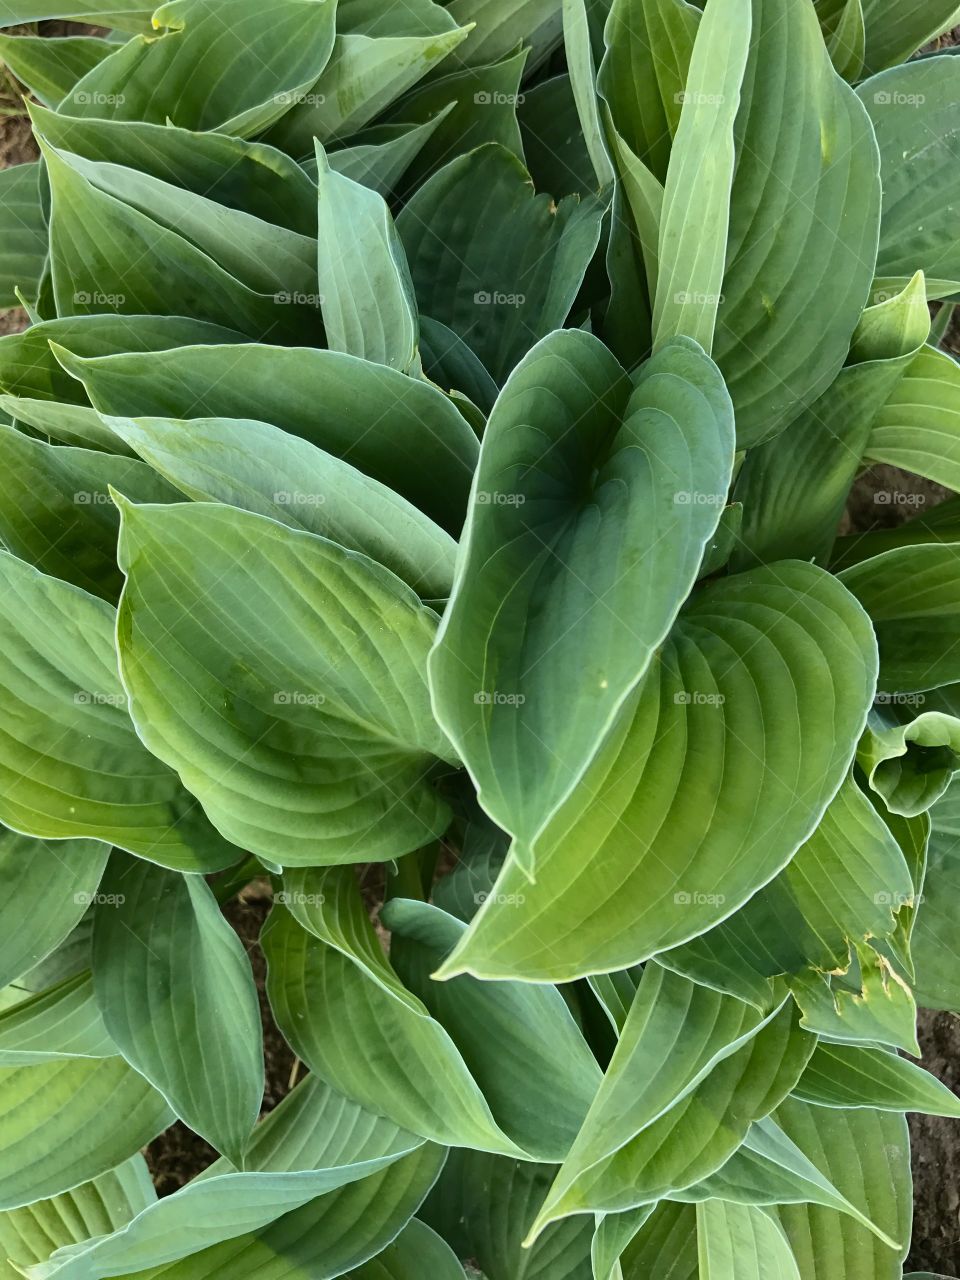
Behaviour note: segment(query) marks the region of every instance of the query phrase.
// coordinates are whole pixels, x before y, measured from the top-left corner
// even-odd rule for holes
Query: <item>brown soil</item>
[[[909,1117],[914,1183],[915,1210],[912,1245],[906,1269],[960,1276],[960,1121],[915,1115]],[[923,1053],[922,1064],[956,1092],[960,1093],[960,1016],[923,1010],[920,1015],[918,1034]]]

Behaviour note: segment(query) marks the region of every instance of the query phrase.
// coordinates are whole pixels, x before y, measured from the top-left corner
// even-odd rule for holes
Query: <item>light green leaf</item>
[[[562,34],[561,12],[556,0],[448,0],[447,11],[461,25],[476,24],[476,28],[457,56],[460,62],[472,66],[494,63],[512,54],[520,43],[530,48],[530,66],[533,70],[559,42]]]
[[[337,14],[337,25],[340,32],[380,35],[422,34],[436,35],[453,29],[457,24],[444,7],[430,0],[407,0],[402,7],[381,5],[375,0],[339,0]]]
[[[397,225],[407,256],[420,310],[449,326],[472,348],[499,385],[535,341],[565,324],[597,245],[605,206],[601,199],[568,197],[555,206],[547,194],[534,195],[526,168],[503,145],[489,144],[452,161],[421,187],[400,213]]]
[[[22,432],[24,425],[33,429],[28,438],[36,439],[35,433],[48,437],[50,442],[63,443],[73,447],[76,452],[87,453],[92,450],[98,455],[114,454],[128,462],[133,458],[133,452],[107,427],[92,407],[68,403],[0,395],[0,408]],[[116,573],[115,558],[116,527],[114,528],[110,558],[107,568],[110,573]],[[66,579],[76,575],[76,570],[72,568],[59,574]],[[69,512],[67,518],[72,521],[84,513]],[[92,532],[95,538],[104,531],[94,525]],[[100,500],[99,506],[113,505],[107,495],[105,501]],[[161,493],[154,483],[153,493]],[[134,466],[131,471],[135,475],[138,469]]]
[[[913,818],[922,814],[944,793],[954,773],[960,766],[960,703],[953,685],[919,694],[886,692],[879,695],[858,748],[858,762],[867,777],[869,784],[894,814]]]
[[[8,658],[0,678],[0,696],[5,728],[0,744],[0,775],[3,779],[0,818],[10,826],[51,840],[82,836],[101,839],[160,864],[193,871],[219,871],[241,857],[241,851],[226,843],[207,821],[195,799],[183,789],[176,774],[151,755],[137,737],[127,711],[127,698],[118,676],[114,637],[115,611],[104,602],[68,584],[46,576],[8,554],[0,555],[2,649]],[[64,857],[77,856],[65,845]]]
[[[93,972],[97,1004],[120,1054],[163,1094],[178,1117],[239,1165],[263,1097],[263,1054],[259,1007],[249,962],[240,939],[221,914],[211,890],[200,876],[187,876],[115,856],[108,867],[100,892],[116,897],[96,910],[93,940]]]
[[[38,1065],[54,1059],[71,1058],[105,1058],[117,1055],[118,1049],[106,1030],[95,1001],[90,974],[81,973],[24,1000],[0,1014],[0,1063],[3,1067]]]
[[[648,1204],[632,1210],[617,1214],[606,1214],[599,1217],[591,1247],[593,1274],[592,1280],[621,1280],[623,1273],[619,1266],[622,1255],[655,1210],[656,1204]]]
[[[120,664],[138,730],[153,752],[178,770],[215,825],[252,852],[284,866],[396,858],[443,833],[450,813],[431,783],[440,761],[454,759],[430,713],[424,666],[437,619],[396,576],[367,558],[314,535],[286,528],[262,516],[211,503],[136,507],[118,498],[122,515],[119,560],[126,577],[118,621]],[[246,571],[242,594],[233,590],[229,570],[242,561]],[[375,680],[379,696],[372,706],[368,691]]]
[[[867,26],[867,67],[874,72],[904,61],[924,45],[954,25],[960,15],[955,0],[864,0],[864,13]]]
[[[354,136],[339,150],[330,151],[327,157],[331,170],[364,185],[386,197],[398,187],[403,174],[438,127],[453,108],[452,102],[432,119],[409,128],[401,125],[374,126]],[[303,162],[307,173],[315,173],[318,167],[316,159]]]
[[[721,302],[735,166],[734,128],[749,53],[752,21],[750,0],[713,0],[698,28],[666,176],[658,248],[659,266],[653,316],[654,346],[660,346],[674,336],[686,335],[711,352],[718,309]],[[698,217],[689,217],[695,204]]]
[[[348,1280],[421,1280],[426,1275],[432,1280],[466,1280],[465,1273],[455,1254],[443,1240],[424,1223],[413,1218],[390,1245],[379,1255],[349,1274]]]
[[[866,444],[865,455],[870,461],[887,463],[954,489],[960,489],[960,364],[947,353],[924,346],[908,366],[901,380],[877,415]]]
[[[82,382],[96,407],[104,414],[129,417],[206,417],[245,418],[254,403],[261,419],[323,448],[397,491],[455,535],[461,529],[479,446],[474,432],[446,396],[421,381],[341,353],[259,345],[182,348],[175,351],[80,360],[58,349],[58,357]]]
[[[419,339],[417,307],[407,262],[388,208],[381,195],[332,170],[318,141],[317,148],[319,204],[318,256],[321,304],[328,347],[409,373],[415,361]]]
[[[5,987],[42,961],[64,941],[84,915],[98,887],[109,852],[109,845],[93,840],[42,841],[0,827],[0,988]],[[24,913],[22,903],[40,900],[44,901],[44,911],[36,913]]]
[[[0,508],[0,536],[5,548],[42,571],[110,600],[117,600],[123,580],[116,563],[116,546],[120,519],[108,493],[110,484],[137,501],[175,502],[181,495],[140,460],[107,455],[86,449],[53,446],[31,439],[13,428],[0,427],[0,464],[5,474],[7,499]]]
[[[615,175],[603,136],[597,90],[597,76],[593,54],[589,17],[585,0],[562,0],[563,33],[570,87],[579,123],[579,129],[594,172],[593,187],[606,188],[614,181]]]
[[[853,90],[835,75],[813,6],[803,0],[753,0],[752,42],[736,125],[737,163],[731,198],[730,231],[714,351],[736,407],[739,446],[746,447],[777,434],[832,383],[844,362],[854,328],[867,299],[874,268],[880,208],[879,158],[869,118]],[[808,264],[799,274],[796,263]]]
[[[18,25],[52,19],[63,19],[116,28],[123,31],[138,31],[149,30],[153,6],[145,7],[141,0],[6,0],[0,15],[0,26]]]
[[[725,389],[714,365],[695,344],[682,339],[669,344],[642,369],[633,388],[616,359],[590,335],[572,331],[551,335],[530,352],[510,378],[488,422],[455,589],[429,663],[435,711],[477,781],[481,802],[496,822],[516,837],[514,856],[530,874],[540,836],[561,805],[584,807],[575,790],[662,642],[696,577],[705,544],[713,533],[731,476],[734,428]],[[537,468],[545,446],[551,452],[549,469]]]
[[[926,874],[923,886],[923,898],[918,913],[912,941],[912,950],[916,968],[915,993],[919,1004],[928,1008],[960,1011],[960,952],[955,925],[955,915],[958,887],[960,883],[960,789],[954,784],[932,809],[930,815],[932,825]]]
[[[19,305],[17,289],[32,301],[36,297],[46,256],[47,234],[40,198],[38,163],[31,162],[11,166],[0,171],[0,285],[0,309]]]
[[[24,1067],[0,1067],[3,1116],[0,1140],[0,1209],[12,1209],[65,1192],[125,1162],[173,1121],[173,1116],[160,1094],[120,1057],[96,1059],[75,1058]]]
[[[863,944],[855,944],[851,949],[851,966],[849,974],[833,977],[808,973],[791,979],[790,986],[803,1015],[802,1025],[809,1030],[832,1039],[846,1042],[890,1045],[916,1057],[921,1055],[916,1033],[916,1005],[908,982],[886,956]]]
[[[701,1280],[724,1280],[735,1275],[740,1280],[801,1280],[800,1273],[785,1234],[778,1224],[760,1208],[732,1204],[717,1200],[709,1200],[697,1206],[698,1248]]]
[[[872,1108],[891,1111],[912,1112],[960,1118],[960,1099],[933,1075],[897,1054],[878,1049],[821,1041],[792,1095],[800,1100],[821,1105],[846,1108]]]
[[[0,37],[0,58],[19,80],[45,105],[55,108],[68,96],[78,81],[108,55],[116,51],[116,45],[108,40],[94,37],[76,36],[57,38],[23,35]]]
[[[451,591],[456,544],[452,538],[397,493],[338,458],[269,424],[241,419],[214,418],[183,421],[161,418],[104,418],[110,430],[169,481],[194,500],[219,502],[259,513],[294,528],[321,535],[349,549],[360,551],[393,571],[425,599],[445,599]],[[122,481],[111,481],[123,494],[138,497]]]
[[[680,618],[632,706],[585,776],[583,787],[595,802],[584,811],[582,794],[558,814],[541,841],[535,885],[511,859],[461,945],[444,967],[444,976],[469,971],[478,976],[560,980],[621,968],[687,940],[724,919],[783,868],[816,827],[845,775],[874,691],[876,663],[868,620],[854,600],[832,577],[810,565],[785,563],[719,581],[697,594]],[[523,905],[501,910],[499,903],[523,893]],[[564,938],[563,955],[556,955],[548,940]]]

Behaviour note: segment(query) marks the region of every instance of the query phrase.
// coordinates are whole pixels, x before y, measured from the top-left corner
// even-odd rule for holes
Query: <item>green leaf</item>
[[[0,426],[0,466],[5,471],[7,500],[0,508],[0,537],[6,549],[43,571],[109,600],[117,600],[123,580],[116,563],[116,546],[120,519],[107,491],[111,484],[138,501],[173,502],[181,496],[149,467],[135,459],[114,457],[90,450],[52,446],[30,438],[11,428]]]
[[[115,858],[109,866],[100,891],[115,895],[116,903],[97,908],[93,940],[93,972],[97,1003],[110,1034],[124,1058],[162,1093],[180,1119],[239,1164],[263,1097],[263,1057],[259,1007],[249,962],[240,939],[221,914],[211,890],[200,876],[185,876],[140,862]]]
[[[31,439],[46,436],[51,443],[63,443],[73,447],[76,453],[86,454],[92,450],[100,457],[105,453],[118,455],[117,462],[111,464],[121,476],[125,473],[119,466],[120,457],[128,463],[134,455],[104,423],[92,407],[67,403],[0,395],[0,407],[22,433],[25,425],[33,429],[26,438]],[[116,575],[115,555],[116,525],[112,532],[109,562],[105,565],[106,573]],[[104,531],[102,524],[94,523],[90,530],[95,542]],[[86,513],[67,511],[62,516],[69,522]],[[77,570],[72,566],[57,575],[66,578],[76,576]],[[163,488],[158,486],[154,477],[152,492],[162,500]],[[113,505],[105,489],[104,498],[98,500],[100,506]],[[54,467],[57,474],[69,468],[57,462]],[[33,535],[27,539],[42,547],[44,543]],[[139,469],[135,466],[127,469],[135,478]],[[119,580],[112,595],[114,599],[119,591]],[[48,523],[53,514],[52,507],[46,517]],[[24,551],[24,558],[31,557]],[[20,536],[27,537],[26,530]]]
[[[143,6],[142,0],[7,0],[0,15],[0,26],[18,25],[52,19],[64,19],[132,31],[149,30],[153,6]]]
[[[922,60],[887,71],[861,84],[858,92],[872,120],[880,150],[883,201],[877,275],[885,279],[907,277],[920,268],[932,280],[960,281],[960,251],[957,247],[952,212],[960,193],[955,161],[955,116],[953,106],[960,91],[960,63],[950,56]]]
[[[123,1164],[68,1192],[0,1215],[0,1254],[9,1261],[0,1262],[0,1275],[5,1280],[13,1280],[32,1264],[44,1262],[53,1249],[108,1233],[122,1226],[140,1211],[157,1199],[143,1156],[135,1155]]]
[[[0,1014],[0,1064],[5,1067],[39,1065],[55,1059],[72,1058],[103,1058],[116,1056],[118,1049],[108,1033],[96,1005],[89,973],[81,973],[18,1003]]]
[[[525,93],[517,108],[526,164],[536,190],[549,191],[556,200],[570,194],[587,194],[596,186],[596,172],[580,125],[570,76],[565,74],[540,82]],[[592,80],[591,91],[595,95]]]
[[[31,162],[11,166],[0,171],[0,292],[0,309],[19,305],[17,289],[31,300],[36,297],[47,251],[47,232],[41,207],[39,183],[39,164]]]
[[[450,0],[445,9],[460,25],[475,24],[476,28],[458,55],[458,60],[467,65],[474,66],[494,63],[512,54],[521,43],[529,48],[532,71],[560,41],[562,33],[560,6],[553,0]]]
[[[24,1067],[0,1067],[4,1120],[0,1142],[0,1209],[12,1209],[61,1194],[112,1169],[128,1159],[172,1122],[173,1117],[161,1095],[120,1057],[96,1059],[75,1058]]]
[[[839,538],[836,543],[833,567],[836,572],[900,546],[929,542],[960,542],[960,498],[953,498],[940,503],[927,511],[922,510],[907,523],[894,528],[878,529]]]
[[[319,205],[318,255],[321,302],[328,347],[409,373],[416,357],[419,337],[417,309],[409,269],[389,210],[382,196],[332,170],[319,141],[317,147]]]
[[[206,1248],[262,1228],[316,1198],[376,1174],[421,1146],[423,1141],[365,1110],[323,1085],[316,1077],[308,1077],[254,1130],[242,1174],[222,1158],[174,1194],[148,1206],[121,1229],[78,1247],[61,1249],[43,1266],[30,1269],[31,1280],[95,1280],[174,1262]]]
[[[923,813],[944,793],[960,763],[960,702],[954,685],[921,694],[886,692],[879,695],[858,748],[858,762],[867,777],[869,784],[894,814],[913,818]]]
[[[955,906],[960,876],[960,789],[954,784],[932,809],[930,815],[932,825],[926,876],[923,885],[923,895],[912,939],[912,950],[916,968],[915,993],[919,1004],[928,1008],[960,1011],[960,953],[955,926]]]
[[[466,395],[484,418],[489,415],[499,391],[496,383],[467,343],[443,323],[428,316],[420,316],[420,354],[425,376],[452,396],[456,393]],[[463,413],[462,401],[458,401],[458,406]]]
[[[916,1005],[908,982],[886,956],[863,944],[856,944],[851,950],[851,973],[833,977],[809,973],[793,978],[789,985],[803,1014],[802,1025],[809,1030],[834,1040],[857,1043],[882,1044],[901,1049],[912,1056],[920,1057],[920,1049],[916,1032]]]
[[[331,170],[364,185],[386,197],[394,192],[406,170],[453,107],[452,102],[432,119],[409,128],[401,125],[374,126],[356,135],[343,147],[329,152],[327,157]],[[314,173],[318,167],[317,159],[303,162],[307,173]]]
[[[193,500],[220,502],[268,516],[282,524],[323,536],[349,549],[359,551],[389,568],[425,599],[445,599],[451,591],[456,544],[451,537],[391,489],[307,442],[268,424],[240,419],[218,418],[183,421],[161,418],[104,418],[111,431],[172,484]],[[122,493],[138,496],[120,480],[111,481]]]
[[[105,104],[112,118],[165,124],[168,119],[177,127],[249,136],[260,132],[284,113],[324,70],[334,45],[335,0],[275,0],[269,24],[264,25],[262,7],[253,0],[174,0],[159,7],[151,18],[154,30],[150,36],[134,36],[80,82],[64,108],[73,116],[102,116]],[[217,72],[209,64],[214,49]]]
[[[487,984],[465,976],[448,983],[434,983],[430,976],[463,934],[464,924],[437,908],[417,901],[394,899],[385,905],[380,917],[391,933],[391,962],[404,985],[415,994],[455,1041],[500,1123],[521,1147],[546,1159],[563,1158],[584,1121],[601,1079],[599,1068],[561,994],[554,987],[517,983]],[[543,1114],[541,1100],[546,1095],[551,1100],[549,1115]]]
[[[98,887],[109,852],[109,845],[91,840],[42,841],[0,827],[0,988],[5,987],[46,958],[63,942],[82,918]],[[22,903],[42,900],[45,906],[42,912],[23,913]]]
[[[266,140],[297,158],[312,158],[316,138],[323,142],[349,138],[386,110],[394,101],[464,41],[470,31],[465,27],[441,34],[375,37],[362,34],[342,34],[337,36],[328,64],[320,78],[303,92],[290,96],[289,109],[269,133]],[[420,117],[405,114],[404,123],[423,123],[435,113]],[[438,105],[445,106],[457,95],[450,95]]]
[[[152,756],[138,739],[126,709],[127,699],[118,674],[114,639],[115,611],[104,602],[68,584],[46,576],[8,554],[0,555],[0,576],[4,585],[0,623],[3,651],[8,657],[0,682],[5,731],[0,744],[0,775],[3,779],[0,818],[10,826],[44,838],[89,837],[101,839],[160,864],[186,870],[213,872],[238,860],[242,852],[221,839],[173,771]]]
[[[425,183],[403,209],[396,224],[407,256],[420,310],[445,324],[466,341],[498,383],[502,383],[533,342],[562,326],[568,317],[599,240],[604,204],[600,199],[568,197],[556,207],[546,194],[534,196],[526,168],[502,145],[490,144],[452,161]]]
[[[735,164],[734,129],[749,51],[752,21],[750,0],[713,0],[699,26],[682,99],[682,107],[666,174],[658,251],[659,269],[653,315],[654,346],[660,346],[674,336],[686,335],[711,352],[724,275]],[[689,217],[695,203],[698,217]]]
[[[116,49],[116,45],[108,40],[94,37],[76,36],[60,38],[20,35],[13,37],[0,37],[0,57],[17,78],[44,104],[56,109],[82,77]]]
[[[245,418],[254,403],[261,419],[321,447],[397,491],[454,535],[461,529],[479,446],[474,432],[449,400],[424,382],[340,353],[257,344],[193,348],[82,360],[58,349],[58,357],[83,384],[96,407],[104,414],[137,418],[151,416],[185,419],[197,417]]]
[[[596,66],[593,54],[589,15],[585,0],[563,0],[562,7],[564,44],[569,74],[570,87],[584,143],[593,168],[595,181],[592,185],[605,190],[614,180],[615,175],[603,136],[598,99]]]
[[[268,993],[277,1022],[300,1057],[322,1078],[355,1100],[432,1140],[519,1155],[517,1145],[500,1129],[455,1041],[415,995],[407,990],[383,954],[350,871],[313,869],[285,876],[284,902],[291,910],[274,909],[260,939],[269,964]],[[446,1084],[439,1094],[433,1083],[442,1078]]]
[[[760,1208],[732,1204],[719,1200],[709,1200],[697,1206],[698,1248],[701,1280],[724,1280],[732,1275],[745,1280],[802,1280],[789,1243],[781,1227]]]
[[[753,0],[752,42],[736,125],[737,165],[732,189],[727,259],[714,350],[735,405],[740,448],[774,436],[830,385],[845,361],[852,333],[868,296],[875,260],[880,203],[877,149],[869,119],[857,96],[833,71],[813,6],[800,0]]]
[[[954,489],[960,489],[960,364],[947,353],[924,347],[916,355],[875,419],[864,450],[869,461],[888,463]]]
[[[467,1280],[463,1268],[449,1246],[425,1224],[413,1218],[390,1245],[380,1254],[350,1274],[350,1280],[419,1280],[427,1274],[433,1280]]]
[[[811,1205],[780,1206],[776,1212],[793,1248],[803,1280],[833,1280],[840,1275],[878,1280],[899,1280],[910,1232],[911,1188],[908,1136],[904,1117],[866,1110],[836,1110],[789,1100],[777,1109],[775,1120],[841,1193],[873,1222],[880,1223],[890,1237],[904,1242],[903,1250],[893,1250],[866,1227],[838,1211]]]
[[[644,675],[696,577],[705,544],[714,532],[732,468],[733,425],[724,386],[713,363],[689,340],[673,341],[648,363],[631,385],[618,362],[595,338],[573,331],[551,335],[529,353],[509,380],[488,422],[455,589],[429,664],[435,711],[478,783],[481,802],[496,822],[517,837],[513,855],[531,872],[542,833],[563,802],[583,807],[575,792],[600,745]],[[545,447],[550,449],[550,469],[537,469]],[[579,696],[571,699],[571,680],[578,680]]]
[[[584,778],[583,787],[595,802],[585,810],[579,795],[571,819],[562,808],[541,841],[535,885],[511,859],[457,951],[444,967],[443,976],[469,971],[478,976],[560,980],[621,968],[691,938],[725,918],[782,869],[815,828],[845,775],[875,688],[875,658],[868,620],[854,600],[832,577],[810,565],[787,563],[722,580],[698,593],[684,611],[632,705]],[[501,909],[499,903],[523,893],[523,905]],[[547,940],[565,938],[562,956]]]
[[[648,1280],[652,1276],[669,1280],[700,1280],[696,1223],[696,1213],[693,1207],[663,1201],[659,1204],[625,1252],[621,1261],[623,1280]]]
[[[906,1111],[960,1118],[960,1099],[933,1075],[898,1055],[884,1050],[822,1041],[818,1046],[792,1095],[800,1100],[821,1105],[845,1108],[868,1108],[902,1112]]]
[[[850,83],[856,83],[861,77],[864,65],[866,46],[866,34],[862,0],[843,0],[842,7],[835,22],[826,34],[828,50],[837,73]]]
[[[602,1215],[598,1220],[591,1247],[591,1256],[593,1271],[593,1280],[622,1280],[622,1271],[619,1267],[620,1260],[624,1252],[655,1210],[657,1205],[649,1204],[623,1213]]]
[[[252,513],[210,503],[137,507],[118,498],[122,515],[119,560],[127,579],[117,620],[120,663],[138,730],[153,752],[179,771],[217,828],[250,851],[282,865],[357,862],[394,858],[443,833],[450,814],[430,782],[439,760],[454,760],[430,712],[424,662],[435,632],[436,616],[392,573],[358,553]],[[247,568],[241,597],[233,588],[229,570],[240,561]],[[375,707],[368,700],[372,683],[379,689]]]
[[[955,24],[957,20],[957,0],[864,0],[864,13],[867,26],[867,68],[876,71],[904,61],[924,45]]]

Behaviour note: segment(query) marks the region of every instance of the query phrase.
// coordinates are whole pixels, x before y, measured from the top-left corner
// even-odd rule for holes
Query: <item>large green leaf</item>
[[[530,47],[531,69],[539,64],[560,40],[562,27],[560,7],[555,0],[448,0],[447,11],[460,25],[476,24],[476,28],[457,56],[459,61],[469,65],[491,64],[513,53],[520,43]]]
[[[257,0],[174,0],[159,7],[153,15],[154,34],[132,38],[84,78],[64,106],[67,114],[164,123],[168,120],[180,127],[250,136],[283,115],[321,74],[333,50],[336,0],[274,0],[267,25]]]
[[[927,871],[923,887],[923,899],[919,910],[912,940],[912,948],[916,969],[916,994],[918,1003],[928,1008],[960,1011],[960,953],[955,925],[955,907],[960,880],[960,788],[955,783],[930,811],[931,831]]]
[[[933,283],[932,296],[945,291],[935,283],[944,280],[946,293],[960,289],[960,259],[951,211],[960,195],[960,182],[956,169],[955,105],[960,87],[960,65],[954,57],[925,59],[884,72],[863,84],[858,91],[871,117],[880,150],[883,202],[877,275],[886,281],[910,276],[921,268]]]
[[[654,1275],[660,1280],[700,1280],[695,1207],[662,1201],[626,1250],[621,1261],[623,1280],[647,1280]]]
[[[350,1274],[349,1280],[420,1280],[426,1274],[433,1280],[466,1280],[465,1273],[455,1254],[443,1240],[424,1223],[417,1219],[412,1219],[393,1242],[380,1254]]]
[[[960,488],[960,364],[947,353],[925,346],[911,362],[903,377],[876,417],[866,444],[866,456],[872,461],[886,463],[925,477],[956,490]]]
[[[93,970],[97,1004],[119,1052],[165,1096],[176,1115],[239,1165],[263,1097],[263,1055],[259,1008],[249,961],[239,938],[221,914],[212,892],[202,877],[184,875],[116,856],[106,872],[101,891],[117,902],[97,908],[93,941]]]
[[[600,199],[568,197],[555,206],[547,194],[534,195],[523,163],[502,145],[489,144],[450,162],[419,189],[400,214],[397,225],[407,256],[420,310],[450,327],[472,348],[498,383],[502,383],[533,342],[565,324],[599,240],[604,204]]]
[[[864,14],[867,32],[866,60],[868,69],[876,71],[904,61],[917,50],[956,23],[959,15],[956,0],[864,0]]]
[[[80,973],[25,999],[0,1013],[0,1064],[7,1066],[40,1065],[55,1059],[72,1058],[102,1058],[116,1056],[118,1049],[107,1031],[94,999],[92,981],[89,973]]]
[[[336,172],[364,185],[386,197],[396,190],[405,171],[454,106],[451,102],[430,120],[414,126],[394,125],[373,126],[360,132],[339,148],[328,153],[329,166]],[[309,174],[318,169],[317,159],[303,161],[303,167]]]
[[[880,1049],[824,1042],[819,1044],[793,1094],[798,1099],[815,1104],[845,1108],[871,1108],[901,1112],[909,1111],[960,1118],[960,1099],[933,1075],[899,1055]]]
[[[55,108],[68,96],[78,80],[116,49],[116,45],[108,40],[94,37],[74,36],[60,38],[21,35],[13,37],[0,37],[0,58],[21,82],[45,105]]]
[[[454,760],[430,713],[425,666],[437,619],[395,575],[358,553],[252,513],[210,503],[136,507],[119,498],[123,515],[118,559],[126,576],[118,622],[119,660],[138,730],[155,754],[178,770],[220,831],[273,862],[289,865],[387,860],[416,848],[444,831],[450,814],[431,782],[441,759]],[[230,573],[239,561],[245,564],[243,591],[237,594]],[[376,681],[376,706],[368,699]]]
[[[422,1141],[331,1091],[315,1077],[307,1077],[254,1131],[241,1173],[222,1158],[174,1195],[144,1208],[132,1221],[94,1241],[56,1252],[45,1265],[31,1270],[31,1280],[98,1280],[172,1262],[217,1244],[259,1229],[317,1197],[376,1174],[422,1145]]]
[[[477,781],[481,801],[494,819],[517,838],[513,853],[529,872],[535,864],[535,846],[561,803],[577,804],[575,791],[592,759],[643,676],[696,578],[705,545],[714,532],[732,468],[733,428],[730,404],[717,369],[696,345],[682,338],[669,344],[642,369],[633,386],[614,357],[592,336],[572,331],[549,336],[526,357],[508,381],[488,422],[455,587],[429,666],[436,713]],[[571,698],[571,680],[578,681],[579,696]],[[549,468],[539,464],[548,448]]]
[[[110,429],[165,478],[194,500],[219,502],[253,511],[295,528],[321,535],[351,550],[357,550],[389,568],[426,599],[445,599],[451,591],[456,544],[451,537],[394,491],[331,454],[264,422],[219,418],[184,421],[162,418],[112,418],[104,418]],[[119,479],[110,482],[135,500],[139,496]]]
[[[0,746],[0,774],[3,778],[0,818],[13,828],[54,840],[81,836],[104,840],[160,864],[195,871],[218,871],[240,858],[241,851],[226,843],[207,822],[195,799],[183,789],[175,773],[151,755],[138,739],[127,712],[127,698],[119,679],[114,641],[115,611],[102,601],[73,586],[48,577],[5,552],[0,558],[3,586],[0,629],[7,658],[0,681],[0,702],[5,716]]]
[[[622,967],[695,936],[724,919],[782,869],[815,828],[846,773],[875,687],[876,658],[868,620],[853,598],[830,576],[812,566],[789,562],[722,580],[693,596],[636,697],[582,783],[594,803],[584,810],[582,794],[560,810],[541,840],[535,885],[511,859],[444,973],[560,980]],[[557,937],[565,939],[562,954],[551,943]]]
[[[235,346],[201,347],[82,360],[62,354],[63,363],[82,381],[96,407],[105,414],[129,416],[246,418],[254,404],[261,419],[307,440],[383,482],[435,518],[448,532],[460,532],[479,446],[474,432],[448,399],[426,383],[342,353],[247,344]]]
[[[855,94],[834,72],[812,4],[805,0],[753,0],[752,42],[736,125],[737,163],[732,192],[727,260],[714,351],[736,407],[739,444],[748,446],[776,434],[828,387],[841,368],[873,278],[880,208],[879,158],[868,115]]]
[[[0,24],[4,27],[54,19],[63,19],[117,28],[123,31],[141,31],[149,29],[154,6],[145,6],[141,0],[6,0],[0,15]]]
[[[418,343],[418,314],[407,262],[386,202],[381,195],[333,170],[322,147],[317,142],[319,209],[318,251],[319,257],[319,282],[326,337],[329,348],[408,372],[415,361]]]
[[[699,342],[707,352],[711,350],[723,282],[735,165],[734,129],[749,52],[752,22],[751,0],[713,0],[699,26],[682,98],[683,103],[666,174],[658,244],[659,267],[653,314],[653,338],[657,347],[676,335],[685,335]],[[698,210],[696,219],[689,216],[693,206]]]
[[[29,438],[13,428],[0,427],[0,464],[6,476],[6,499],[0,508],[0,536],[5,548],[49,575],[66,580],[98,596],[116,601],[123,581],[116,563],[116,545],[120,519],[108,491],[111,484],[136,501],[159,502],[175,501],[181,496],[146,464],[134,459],[107,455],[86,449],[56,447]]]
[[[696,1213],[700,1272],[700,1280],[724,1280],[735,1275],[738,1280],[802,1280],[787,1238],[779,1224],[759,1208],[728,1203],[721,1200],[709,1200],[698,1205]]]
[[[55,1196],[112,1169],[128,1159],[172,1122],[173,1117],[162,1096],[120,1057],[96,1059],[72,1058],[23,1067],[0,1067],[0,1090],[2,1094],[0,1136],[0,1209],[10,1209]]]
[[[4,987],[38,964],[60,945],[84,915],[98,887],[109,852],[109,845],[90,840],[42,841],[0,827],[0,988]],[[43,912],[25,912],[22,904],[41,900],[45,903]]]
[[[29,300],[35,299],[47,252],[47,234],[40,202],[39,165],[35,163],[23,163],[0,170],[0,307],[6,308],[18,305],[17,289]]]

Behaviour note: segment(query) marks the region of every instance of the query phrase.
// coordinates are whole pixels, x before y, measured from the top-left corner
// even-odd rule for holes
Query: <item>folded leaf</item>
[[[877,415],[866,445],[866,455],[871,461],[887,463],[954,489],[960,488],[960,363],[946,353],[924,346],[907,368],[902,379]]]

